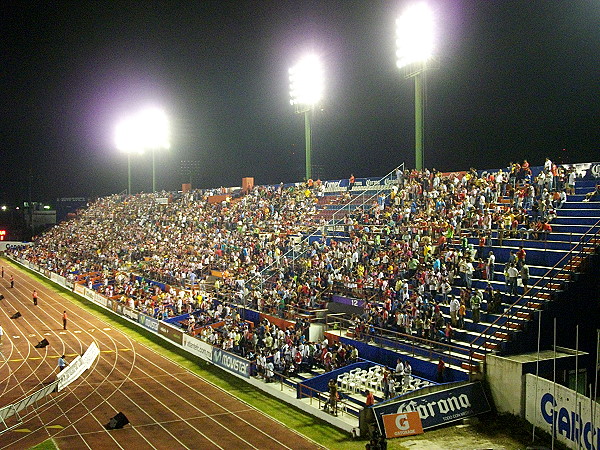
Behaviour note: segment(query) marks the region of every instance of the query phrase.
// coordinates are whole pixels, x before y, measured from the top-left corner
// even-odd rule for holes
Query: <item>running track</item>
[[[208,449],[283,448],[306,449],[321,448],[318,444],[306,438],[122,333],[23,272],[14,264],[3,259],[0,263],[5,269],[4,278],[0,278],[0,291],[5,297],[0,303],[0,323],[4,329],[4,336],[0,345],[0,408],[35,392],[56,378],[58,357],[64,353],[68,362],[83,352],[95,341],[101,352],[94,366],[64,390],[47,397],[36,408],[22,413],[23,423],[13,430],[0,434],[0,449],[26,449],[52,437],[60,448],[95,449]],[[103,426],[120,410],[131,422],[122,429],[107,431]],[[65,309],[69,317],[68,330],[62,331],[62,314]],[[51,344],[42,350],[33,346],[45,337]],[[31,294],[36,288],[40,299],[37,307],[33,305]],[[9,278],[13,273],[16,287],[9,289]],[[13,321],[9,318],[17,310],[23,316]]]

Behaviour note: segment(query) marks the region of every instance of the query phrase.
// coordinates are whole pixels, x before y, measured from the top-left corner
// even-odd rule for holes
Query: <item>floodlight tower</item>
[[[140,112],[138,119],[144,134],[140,137],[143,143],[143,148],[151,150],[152,156],[152,187],[153,193],[156,192],[156,179],[155,156],[155,150],[170,149],[170,138],[169,121],[164,111],[156,108],[152,108]]]
[[[424,169],[424,72],[431,65],[433,50],[433,28],[434,24],[432,12],[425,3],[418,3],[408,8],[396,21],[396,45],[397,67],[403,70],[405,78],[414,78],[415,86],[415,168],[420,171]]]
[[[115,143],[117,149],[127,154],[128,174],[128,187],[127,191],[130,196],[132,194],[131,183],[131,153],[143,153],[143,148],[141,147],[141,143],[137,137],[140,133],[138,125],[134,117],[128,117],[117,124],[115,131]]]
[[[155,164],[155,150],[160,149],[166,149],[170,148],[169,135],[169,123],[165,113],[158,109],[154,108],[140,111],[136,114],[125,119],[117,125],[115,137],[117,149],[125,152],[128,156],[128,193],[131,194],[131,170],[130,157],[132,153],[142,153],[146,150],[151,150],[152,154],[152,188],[154,193],[156,189]]]
[[[323,91],[323,72],[321,64],[317,56],[311,55],[305,57],[295,66],[289,69],[290,91],[290,105],[295,106],[296,114],[304,113],[305,121],[305,131],[306,153],[305,166],[306,164],[306,180],[312,179],[311,152],[311,142],[312,138],[310,116],[311,112],[321,99]]]

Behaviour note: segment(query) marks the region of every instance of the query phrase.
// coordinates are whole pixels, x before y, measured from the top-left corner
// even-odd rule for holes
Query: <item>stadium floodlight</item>
[[[289,69],[290,93],[290,104],[296,108],[296,113],[304,113],[305,120],[306,166],[306,181],[312,177],[311,154],[311,141],[312,137],[311,128],[310,115],[315,106],[320,102],[323,92],[323,69],[320,61],[318,57],[314,55],[308,55],[299,61],[297,65]]]
[[[415,82],[415,166],[417,170],[423,170],[424,162],[424,91],[423,74],[432,58],[434,47],[434,17],[429,7],[424,3],[419,3],[409,7],[396,21],[396,49],[397,67],[404,70],[405,78],[414,78]]]
[[[115,129],[115,143],[118,150],[127,154],[128,172],[128,194],[132,195],[131,184],[131,153],[143,153],[143,148],[138,138],[142,131],[138,129],[138,123],[134,117],[128,117],[118,123]]]
[[[152,154],[152,188],[154,193],[156,189],[155,162],[154,152],[158,149],[166,149],[170,148],[170,135],[169,122],[166,115],[162,110],[155,108],[150,108],[139,112],[125,119],[118,124],[115,131],[115,141],[117,149],[125,152],[128,156],[128,193],[131,194],[131,172],[130,155],[133,153],[142,153],[146,150],[151,150]]]

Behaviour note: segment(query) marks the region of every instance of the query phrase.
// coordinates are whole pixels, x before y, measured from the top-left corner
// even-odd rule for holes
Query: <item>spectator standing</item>
[[[460,308],[460,304],[459,299],[455,297],[451,300],[450,304],[450,308],[449,308],[451,320],[453,326],[456,327],[458,322],[458,313]]]
[[[337,384],[335,380],[336,379],[330,379],[328,383],[329,399],[329,406],[331,414],[336,415],[337,415],[337,405],[338,395]]]
[[[508,286],[509,295],[517,295],[517,279],[519,272],[515,265],[516,264],[510,264],[508,268],[507,267],[508,284],[507,282]]]
[[[444,360],[440,357],[437,367],[437,379],[436,377],[437,382],[442,383],[444,382],[445,376],[445,368],[446,368]]]
[[[410,384],[410,380],[412,373],[412,368],[408,360],[404,362],[404,368],[403,385],[407,388],[408,388]]]
[[[446,341],[449,345],[450,343],[451,345],[452,339],[453,330],[451,325],[450,322],[447,322],[445,328],[444,333]]]
[[[473,264],[469,261],[467,261],[465,265],[465,284],[467,288],[471,289],[472,285],[472,281],[474,270]]]
[[[375,404],[375,400],[374,395],[370,390],[367,390],[366,393],[366,397],[365,406],[368,407],[372,406]]]
[[[473,323],[475,324],[479,322],[480,320],[480,309],[482,298],[481,294],[479,290],[475,290],[474,294],[471,299],[471,306],[473,314]]]
[[[529,267],[527,264],[523,264],[523,265],[520,272],[523,286],[523,294],[526,294],[527,292],[529,281],[530,276]]]
[[[494,277],[495,263],[495,256],[493,252],[494,251],[490,251],[488,256],[487,265],[487,273],[486,273],[488,281],[493,281]]]
[[[59,372],[63,370],[66,366],[67,364],[65,359],[65,355],[63,354],[58,360],[58,364]]]
[[[396,367],[394,372],[394,376],[395,376],[398,382],[402,382],[402,378],[403,380],[405,366],[401,359],[399,359],[398,358]]]
[[[517,262],[517,270],[521,268],[525,262],[526,256],[526,252],[522,245],[521,247],[520,245],[519,249],[516,254]]]
[[[464,320],[466,313],[466,306],[464,301],[461,301],[460,303],[458,315],[458,324],[459,328],[464,329]]]
[[[355,177],[352,173],[349,179],[349,182],[348,191],[352,190],[353,187],[355,183]]]

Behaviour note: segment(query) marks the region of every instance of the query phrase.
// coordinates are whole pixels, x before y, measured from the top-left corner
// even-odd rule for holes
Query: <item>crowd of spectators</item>
[[[97,200],[71,220],[60,224],[36,239],[33,246],[15,251],[33,263],[64,276],[77,273],[99,272],[110,274],[119,271],[189,289],[163,291],[151,282],[140,282],[128,275],[121,275],[113,284],[103,283],[102,292],[163,320],[184,312],[211,311],[210,299],[193,290],[213,270],[224,276],[215,283],[216,294],[230,296],[230,301],[249,305],[258,310],[283,315],[289,308],[318,309],[331,293],[338,292],[365,299],[364,313],[353,318],[356,336],[367,337],[382,327],[429,338],[451,339],[453,327],[464,326],[465,308],[473,308],[473,322],[479,321],[479,311],[474,311],[480,297],[492,306],[501,287],[491,288],[497,268],[492,256],[493,239],[501,247],[507,238],[543,238],[551,232],[550,220],[574,190],[575,174],[547,160],[541,172],[535,178],[527,161],[493,173],[471,171],[445,175],[435,170],[399,172],[396,183],[365,207],[350,210],[342,219],[346,237],[328,237],[318,209],[325,193],[321,183],[256,187],[241,197],[212,202],[210,193],[115,195]],[[457,320],[446,321],[440,311],[439,303],[453,304]],[[472,289],[472,278],[488,279],[490,289],[482,292]],[[312,232],[315,239],[300,239],[300,234]],[[504,289],[507,294],[516,293],[512,283]],[[211,320],[199,315],[197,324]],[[477,245],[470,244],[468,238],[477,238]],[[342,194],[351,200],[351,190]],[[240,336],[249,330],[237,329]],[[331,204],[341,201],[332,196]]]

